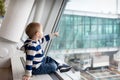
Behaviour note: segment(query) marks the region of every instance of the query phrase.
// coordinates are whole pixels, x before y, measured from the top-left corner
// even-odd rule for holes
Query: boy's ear
[[[37,30],[36,35],[39,35],[39,32]]]

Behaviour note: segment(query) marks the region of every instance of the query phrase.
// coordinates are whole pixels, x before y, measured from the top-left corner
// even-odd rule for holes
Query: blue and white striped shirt
[[[42,39],[41,39],[37,41],[31,39],[27,39],[24,44],[24,46],[26,54],[26,68],[25,75],[30,76],[32,75],[32,68],[38,68],[40,65],[42,61],[44,54],[43,49],[42,51],[41,44],[45,41],[49,41],[51,36],[49,35],[44,36]]]

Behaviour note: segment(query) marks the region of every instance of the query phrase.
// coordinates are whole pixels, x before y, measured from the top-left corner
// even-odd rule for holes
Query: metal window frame
[[[62,1],[57,15],[55,19],[55,21],[52,28],[51,33],[58,31],[59,31],[59,28],[57,27],[62,14],[65,7],[68,1],[69,0],[60,0]],[[50,48],[53,40],[50,40],[45,46],[44,50],[45,54],[46,55],[47,55]],[[58,5],[56,4],[54,7],[56,7]],[[57,2],[56,1],[56,3],[57,3]],[[54,16],[54,15],[53,14],[53,16]]]

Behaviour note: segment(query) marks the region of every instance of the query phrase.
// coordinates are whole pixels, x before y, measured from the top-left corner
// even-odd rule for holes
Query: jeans
[[[46,74],[53,73],[57,70],[58,66],[59,63],[55,61],[55,60],[50,57],[46,56],[47,57],[44,57],[40,66],[36,69],[32,69],[32,74],[35,75],[42,74]]]

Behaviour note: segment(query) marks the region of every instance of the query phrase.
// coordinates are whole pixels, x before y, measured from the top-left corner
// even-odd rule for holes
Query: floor
[[[10,69],[8,68],[3,68],[1,69],[0,70],[0,80],[12,80],[12,73]]]

